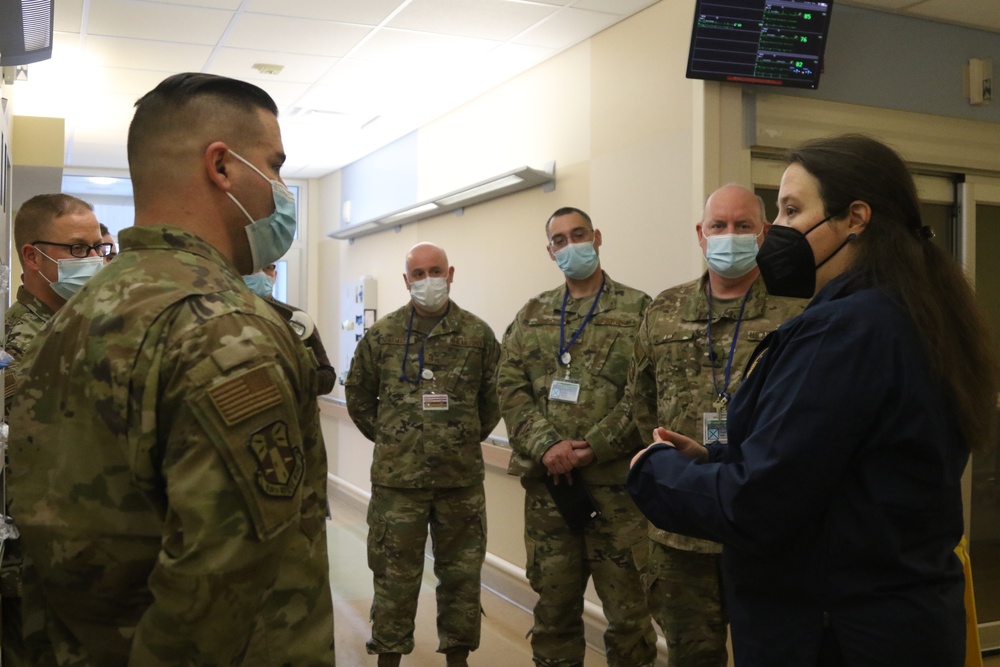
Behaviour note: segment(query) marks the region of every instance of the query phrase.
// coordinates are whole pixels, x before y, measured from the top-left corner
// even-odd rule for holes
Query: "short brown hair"
[[[93,206],[89,203],[71,195],[59,193],[37,195],[24,202],[18,211],[14,219],[14,240],[17,247],[18,256],[23,269],[24,261],[20,251],[24,245],[29,244],[44,237],[49,233],[51,222],[56,218],[64,215],[88,212],[93,212]]]

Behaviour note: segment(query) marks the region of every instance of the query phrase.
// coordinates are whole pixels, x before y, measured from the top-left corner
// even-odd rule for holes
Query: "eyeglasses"
[[[551,236],[550,245],[556,250],[562,249],[570,243],[580,243],[588,241],[593,233],[593,229],[588,229],[584,227],[576,227],[570,233],[569,238],[562,234],[558,234]]]
[[[77,258],[85,258],[90,256],[91,251],[95,252],[97,256],[106,257],[110,255],[114,249],[114,243],[99,243],[92,246],[84,243],[67,244],[37,240],[31,243],[31,245],[37,245],[41,244],[68,248],[71,255]]]

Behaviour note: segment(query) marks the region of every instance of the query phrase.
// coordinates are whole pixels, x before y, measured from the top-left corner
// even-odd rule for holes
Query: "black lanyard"
[[[425,336],[418,351],[418,374],[416,379],[410,379],[407,375],[405,367],[409,349],[413,320],[416,309],[412,306],[408,325],[401,370],[400,380],[416,384],[420,383],[422,379],[424,367],[424,351],[427,340],[436,326],[443,320],[450,310],[450,302],[444,314],[434,324]]]
[[[731,370],[737,344],[739,331],[746,304],[752,289],[748,289],[742,301],[740,310],[734,330],[728,357],[724,371],[724,383],[721,391],[718,385],[714,360],[714,350],[712,342],[711,324],[714,315],[712,303],[713,299],[710,279],[708,285],[708,316],[707,335],[710,358],[712,362],[712,373],[713,385],[717,396],[724,406],[732,396],[728,391],[731,375]]]
[[[565,344],[565,324],[566,306],[570,292],[567,286],[561,308],[560,329],[560,345],[557,357],[558,363],[562,364],[562,357],[573,345],[578,340],[587,324],[590,320],[594,312],[605,285],[605,277],[602,276],[602,282],[600,287],[586,316],[578,329],[572,337],[568,345]]]

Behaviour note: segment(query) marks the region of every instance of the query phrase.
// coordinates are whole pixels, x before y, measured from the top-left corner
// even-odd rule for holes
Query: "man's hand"
[[[575,467],[583,467],[591,463],[595,460],[596,456],[590,445],[585,441],[573,441],[573,451],[575,458]]]
[[[583,464],[576,463],[581,457],[577,452],[578,450],[589,451],[592,458],[593,453],[586,441],[562,440],[551,446],[542,457],[541,462],[546,467],[548,474],[554,476],[556,484],[558,484],[560,475],[565,475],[568,483],[572,484],[571,473],[573,468]]]

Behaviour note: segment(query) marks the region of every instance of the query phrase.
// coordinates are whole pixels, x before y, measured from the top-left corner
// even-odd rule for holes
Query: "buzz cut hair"
[[[545,226],[545,230],[547,238],[550,238],[549,231],[551,223],[554,218],[576,213],[584,219],[591,230],[594,228],[592,221],[589,215],[581,209],[567,206],[557,209],[546,221]]]

